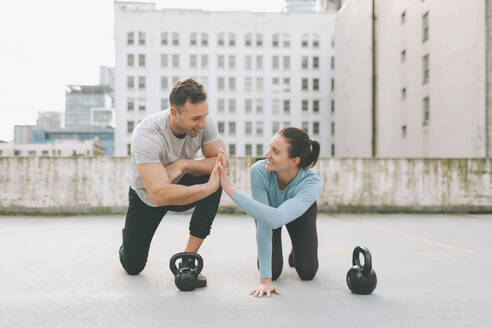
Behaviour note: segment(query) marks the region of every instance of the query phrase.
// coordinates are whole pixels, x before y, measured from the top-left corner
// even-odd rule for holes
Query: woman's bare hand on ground
[[[279,295],[279,289],[271,283],[262,283],[252,291],[249,294],[259,298],[261,298],[265,293],[267,297],[270,297],[272,293],[275,293]]]

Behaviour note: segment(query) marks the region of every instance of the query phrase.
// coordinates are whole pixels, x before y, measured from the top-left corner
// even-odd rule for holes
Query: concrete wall
[[[380,159],[332,158],[320,160],[315,168],[324,185],[324,190],[318,201],[319,209],[329,212],[492,212],[492,159]],[[35,157],[0,157],[0,214],[98,214],[125,213],[127,205],[127,197],[129,177],[129,159],[124,157],[61,158]],[[253,159],[231,159],[232,179],[240,190],[250,193],[249,186],[249,166],[253,163]],[[228,196],[224,194],[221,204],[221,211],[239,211]]]

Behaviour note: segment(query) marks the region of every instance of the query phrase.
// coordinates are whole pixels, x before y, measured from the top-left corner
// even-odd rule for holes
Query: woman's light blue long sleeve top
[[[262,160],[254,164],[250,169],[251,187],[253,198],[248,197],[246,194],[237,190],[231,199],[250,216],[257,220],[257,243],[260,272],[261,278],[272,278],[271,268],[272,254],[272,239],[273,229],[276,229],[296,219],[306,212],[322,191],[322,184],[315,172],[307,168],[301,168],[295,178],[289,183],[285,189],[280,190],[278,186],[277,173],[266,170],[266,160]]]

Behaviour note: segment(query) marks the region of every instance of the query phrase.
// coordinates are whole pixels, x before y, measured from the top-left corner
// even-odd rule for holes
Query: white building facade
[[[374,39],[372,33],[372,1],[347,0],[337,14],[335,43],[337,50],[337,60],[335,74],[337,83],[336,94],[336,155],[346,157],[485,157],[491,155],[490,139],[491,119],[490,82],[490,36],[487,37],[487,21],[491,17],[490,1],[470,1],[448,0],[444,6],[442,1],[432,0],[413,1],[407,0],[375,1]]]
[[[70,156],[100,156],[104,155],[105,146],[101,144],[99,140],[96,137],[95,139],[83,141],[73,140],[57,140],[53,143],[39,144],[27,144],[5,143],[0,143],[0,156],[63,156],[61,157]]]
[[[331,104],[333,99],[332,88],[334,73],[331,64],[333,55],[334,13],[263,13],[241,12],[207,12],[199,10],[157,10],[155,4],[115,2],[115,52],[116,56],[115,89],[116,126],[115,131],[115,154],[120,156],[129,154],[132,132],[135,126],[148,115],[169,108],[168,96],[174,82],[191,77],[205,85],[207,91],[209,110],[217,122],[219,131],[227,145],[229,154],[233,156],[264,156],[273,135],[283,126],[294,126],[306,129],[312,138],[321,142],[321,156],[330,156],[332,140],[330,125],[332,121]]]

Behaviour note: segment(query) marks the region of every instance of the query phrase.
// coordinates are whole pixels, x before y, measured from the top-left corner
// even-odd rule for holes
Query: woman
[[[283,263],[281,243],[281,227],[286,224],[292,243],[292,250],[289,256],[289,266],[294,267],[302,280],[310,280],[314,278],[318,268],[316,219],[317,215],[316,199],[322,190],[322,183],[315,173],[308,168],[315,165],[321,148],[318,142],[310,139],[307,133],[299,128],[287,127],[278,132],[272,139],[269,150],[266,155],[266,160],[259,161],[250,168],[253,199],[235,188],[231,183],[225,170],[220,167],[222,189],[229,195],[236,204],[257,221],[258,262],[260,271],[260,285],[249,294],[260,297],[265,293],[268,297],[273,292],[278,294],[279,290],[271,281],[277,279],[281,272]]]

